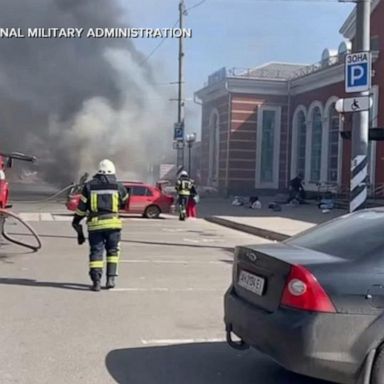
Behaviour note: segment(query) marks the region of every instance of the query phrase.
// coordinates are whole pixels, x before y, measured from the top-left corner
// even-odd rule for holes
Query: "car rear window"
[[[131,186],[130,189],[131,195],[136,196],[152,196],[152,192],[147,187],[143,186]]]
[[[298,235],[284,242],[291,244],[336,256],[346,259],[356,259],[371,256],[384,255],[384,211],[363,211],[350,215],[346,215]]]

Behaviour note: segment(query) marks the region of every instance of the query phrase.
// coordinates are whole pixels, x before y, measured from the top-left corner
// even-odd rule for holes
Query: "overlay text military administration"
[[[125,188],[122,184],[117,182],[115,166],[112,161],[106,159],[100,162],[98,172],[93,178],[84,185],[81,195],[80,202],[73,218],[72,225],[78,233],[78,243],[81,244],[85,242],[85,238],[82,231],[81,220],[86,217],[89,235],[90,255],[89,268],[90,266],[90,277],[93,283],[91,289],[95,291],[100,291],[104,265],[103,256],[105,249],[107,262],[106,275],[107,279],[105,288],[110,289],[115,287],[115,278],[118,274],[118,267],[120,252],[120,245],[122,222],[119,216],[119,210],[123,208],[126,203],[128,198],[128,194]]]

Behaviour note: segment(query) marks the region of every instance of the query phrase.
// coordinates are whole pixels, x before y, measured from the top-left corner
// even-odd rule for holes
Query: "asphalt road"
[[[111,383],[132,384],[209,384],[270,384],[320,384],[321,382],[287,372],[265,357],[253,350],[239,352],[231,349],[224,343],[223,308],[223,295],[231,279],[232,248],[237,244],[260,243],[266,240],[211,224],[200,219],[183,223],[171,218],[160,220],[147,220],[133,217],[125,220],[122,245],[122,259],[117,289],[98,293],[89,291],[87,245],[78,246],[69,221],[61,206],[53,203],[29,204],[17,203],[14,208],[35,227],[43,241],[43,249],[37,253],[30,253],[8,244],[2,244],[0,251],[0,384],[107,384]],[[7,230],[12,233],[22,233],[20,227],[10,222]]]

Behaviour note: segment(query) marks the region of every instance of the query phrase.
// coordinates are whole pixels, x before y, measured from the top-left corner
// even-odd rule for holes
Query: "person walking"
[[[109,159],[105,159],[100,162],[97,174],[89,181],[84,184],[81,195],[79,204],[73,218],[72,224],[78,235],[78,243],[81,244],[85,242],[85,238],[82,231],[81,221],[86,217],[88,230],[90,251],[89,258],[89,274],[93,284],[90,288],[94,291],[100,291],[104,265],[103,258],[104,250],[106,250],[107,260],[106,277],[107,275],[106,288],[110,289],[115,287],[115,278],[118,274],[118,265],[120,253],[120,245],[122,222],[119,216],[119,210],[123,208],[126,203],[128,198],[128,194],[125,188],[122,184],[117,182],[115,165]]]
[[[189,218],[196,218],[197,216],[197,205],[199,197],[196,189],[194,185],[193,184],[190,190],[190,195],[188,199],[187,208],[186,210],[188,219]]]
[[[188,202],[191,192],[192,185],[193,185],[191,180],[189,177],[187,172],[183,170],[180,174],[179,178],[177,179],[175,188],[178,195],[178,199],[177,201],[179,208],[179,220],[185,220],[187,206]]]

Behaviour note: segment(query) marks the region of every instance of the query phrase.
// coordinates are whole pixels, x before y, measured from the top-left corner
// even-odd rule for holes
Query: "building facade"
[[[307,190],[317,191],[322,186],[340,193],[349,191],[351,155],[351,140],[343,139],[340,132],[352,130],[352,114],[339,114],[334,107],[339,98],[352,97],[345,94],[344,77],[344,67],[345,55],[353,48],[355,29],[355,12],[351,13],[340,31],[344,39],[336,51],[325,49],[320,62],[310,66],[280,63],[270,63],[254,69],[245,71],[222,69],[209,76],[207,84],[194,95],[202,102],[202,119],[201,180],[203,184],[217,188],[224,194],[249,194],[255,191],[277,191],[286,189],[290,179],[299,174],[303,175]],[[384,127],[384,108],[382,104],[384,84],[384,60],[381,53],[384,53],[384,24],[380,22],[384,17],[384,1],[373,1],[371,21],[371,45],[373,64],[372,93],[373,105],[370,112],[370,127]],[[384,183],[384,142],[371,141],[369,147],[369,180],[371,193],[377,192]]]

